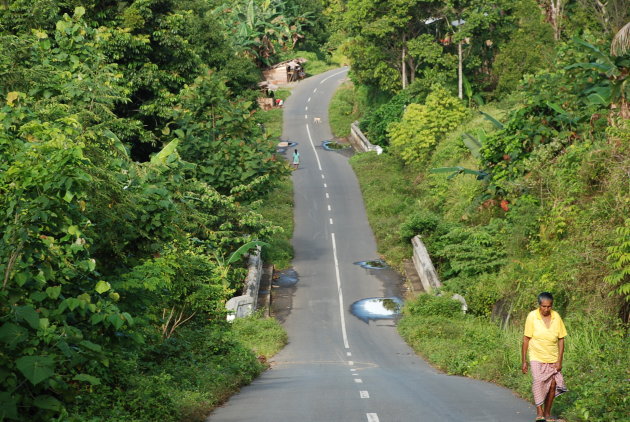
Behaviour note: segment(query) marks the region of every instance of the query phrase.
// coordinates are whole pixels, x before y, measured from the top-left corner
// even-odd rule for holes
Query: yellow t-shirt
[[[558,361],[558,339],[563,338],[567,335],[565,326],[559,314],[552,310],[550,327],[547,328],[538,309],[536,309],[528,314],[525,325],[524,335],[530,338],[528,350],[530,361],[537,361],[545,363],[554,363]]]

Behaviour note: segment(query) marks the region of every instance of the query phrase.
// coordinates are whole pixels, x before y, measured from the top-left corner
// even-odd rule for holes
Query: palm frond
[[[624,55],[630,51],[630,22],[622,27],[617,33],[613,39],[611,45],[611,55],[618,57]]]

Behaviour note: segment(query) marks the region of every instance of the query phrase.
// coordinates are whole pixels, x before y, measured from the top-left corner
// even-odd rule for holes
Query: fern
[[[615,244],[607,248],[609,254],[607,258],[611,264],[613,272],[603,280],[615,287],[613,292],[623,296],[626,301],[630,301],[630,218],[626,218],[623,226],[618,227],[615,231],[617,235],[615,239]]]

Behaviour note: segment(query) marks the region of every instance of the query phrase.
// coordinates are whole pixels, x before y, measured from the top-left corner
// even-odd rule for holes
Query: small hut
[[[263,71],[263,76],[268,83],[276,85],[281,85],[300,80],[304,78],[305,74],[302,66],[307,60],[303,58],[298,58],[289,60],[278,63]]]

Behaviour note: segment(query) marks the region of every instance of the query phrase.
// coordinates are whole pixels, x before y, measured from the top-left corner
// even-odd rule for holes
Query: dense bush
[[[397,154],[407,163],[425,162],[437,143],[443,138],[445,134],[452,130],[460,124],[466,115],[465,108],[457,98],[451,96],[446,89],[436,85],[432,92],[427,96],[425,104],[410,104],[405,110],[402,119],[389,125],[387,130],[391,141],[392,151]]]
[[[440,220],[439,216],[429,211],[423,211],[425,212],[420,212],[410,215],[400,227],[400,234],[402,239],[409,241],[415,236],[418,235],[424,236],[433,234],[438,227]]]
[[[498,80],[495,94],[508,94],[517,88],[524,74],[534,74],[539,70],[544,69],[549,66],[554,56],[553,33],[552,28],[544,22],[544,16],[540,13],[538,4],[533,0],[522,0],[517,3],[514,18],[518,20],[518,28],[511,34],[508,42],[502,45],[493,64],[493,72]]]
[[[409,94],[409,90],[404,90],[390,99],[388,102],[372,110],[364,116],[360,123],[361,128],[369,139],[371,143],[385,147],[389,145],[389,138],[387,130],[389,125],[400,120],[407,105],[413,102],[420,102],[424,99],[415,98]]]
[[[405,304],[405,312],[412,316],[435,317],[451,317],[451,318],[463,315],[461,308],[461,303],[446,296],[435,296],[428,294],[421,294],[414,300]]]
[[[225,322],[225,302],[243,286],[242,257],[245,249],[271,237],[278,229],[252,209],[252,201],[262,198],[285,169],[251,114],[246,92],[232,93],[218,72],[210,72],[205,64],[220,65],[226,58],[225,43],[212,43],[216,32],[197,38],[196,31],[216,24],[203,2],[190,2],[191,10],[178,10],[173,2],[146,1],[99,11],[77,7],[72,15],[62,14],[69,6],[63,1],[39,21],[43,27],[3,26],[0,36],[0,74],[4,80],[0,113],[0,223],[3,235],[0,245],[0,374],[0,419],[15,420],[147,420],[162,419],[203,420],[209,409],[259,372],[262,365]],[[249,345],[265,350],[281,347],[283,339],[280,334]],[[20,1],[0,17],[21,15],[24,4]],[[145,151],[146,141],[159,141]],[[180,151],[193,162],[183,161]]]

